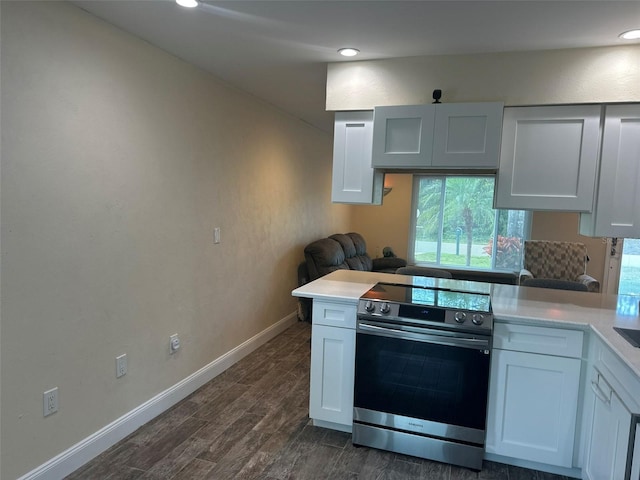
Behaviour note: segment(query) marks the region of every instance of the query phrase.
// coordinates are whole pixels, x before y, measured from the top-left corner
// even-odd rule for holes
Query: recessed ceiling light
[[[628,40],[635,40],[640,39],[640,29],[636,29],[634,30],[630,30],[619,35],[619,37]]]
[[[342,55],[348,57],[352,57],[357,55],[360,51],[358,49],[352,48],[342,48],[337,51]]]
[[[193,8],[198,6],[198,1],[196,0],[176,0],[176,3],[182,7]]]

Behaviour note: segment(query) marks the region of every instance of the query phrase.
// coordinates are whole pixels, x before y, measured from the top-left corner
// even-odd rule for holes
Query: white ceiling
[[[621,32],[640,27],[640,0],[607,1],[530,1],[522,0],[500,1],[432,1],[368,0],[208,1],[193,9],[180,8],[171,0],[77,0],[73,4],[181,58],[325,131],[332,131],[333,114],[325,112],[326,63],[346,61],[335,52],[341,47],[351,46],[362,50],[357,60],[428,55],[533,50],[618,45],[626,43],[617,37]]]

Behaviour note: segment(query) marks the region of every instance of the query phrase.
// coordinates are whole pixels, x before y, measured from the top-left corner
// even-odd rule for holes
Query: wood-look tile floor
[[[405,479],[460,480],[473,479],[516,480],[560,480],[564,477],[486,461],[481,472],[364,447],[353,447],[350,435],[312,426],[308,416],[310,349],[311,328],[308,323],[298,322],[176,405],[70,475],[66,480],[93,479],[100,480],[141,479],[170,480],[241,479],[283,480],[288,479],[368,480]]]

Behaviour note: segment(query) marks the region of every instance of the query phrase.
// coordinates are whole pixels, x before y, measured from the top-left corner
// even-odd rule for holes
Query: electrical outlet
[[[116,377],[119,378],[127,374],[127,368],[128,370],[127,361],[127,355],[125,354],[119,355],[121,356],[116,357]]]
[[[58,387],[48,390],[43,393],[43,412],[45,417],[54,413],[58,411]]]
[[[221,232],[220,227],[215,227],[214,230],[214,236],[213,234],[214,240],[214,244],[220,244],[221,239],[220,238],[221,236]]]
[[[170,354],[174,354],[180,347],[180,340],[178,335],[177,333],[170,336],[169,348],[169,352]]]

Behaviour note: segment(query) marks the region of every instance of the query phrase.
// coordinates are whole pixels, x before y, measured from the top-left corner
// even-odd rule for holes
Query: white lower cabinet
[[[492,362],[492,380],[498,383],[489,401],[492,408],[489,414],[489,427],[487,442],[487,452],[505,456],[559,466],[571,467],[572,463],[581,361],[577,359],[557,357],[519,352],[496,350]]]
[[[324,426],[350,432],[352,427],[353,411],[353,396],[355,365],[355,307],[349,305],[333,304],[329,302],[318,302],[314,301],[311,351],[310,394],[309,415],[316,425]],[[316,323],[324,321],[334,323],[337,317],[352,321],[353,326],[339,327]]]
[[[585,452],[583,466],[583,478],[589,480],[623,480],[640,478],[640,466],[637,462],[634,445],[630,443],[635,425],[635,418],[640,412],[640,382],[636,373],[630,370],[620,357],[599,339],[594,337],[594,362],[590,369],[591,374],[587,391],[593,401],[589,402],[585,417]],[[630,455],[633,461],[628,463]]]
[[[616,394],[601,376],[595,371],[595,377],[592,381],[592,387],[595,400],[592,415],[592,421],[588,444],[583,477],[589,480],[603,480],[624,479],[625,475],[631,422],[631,414]]]
[[[496,324],[494,346],[503,348],[493,348],[492,360],[486,447],[488,453],[519,460],[523,460],[561,467],[572,468],[581,367],[581,359],[554,355],[560,345],[563,351],[581,353],[583,332],[542,327]],[[512,350],[506,348],[530,349],[538,353]],[[551,354],[544,354],[545,344]]]

